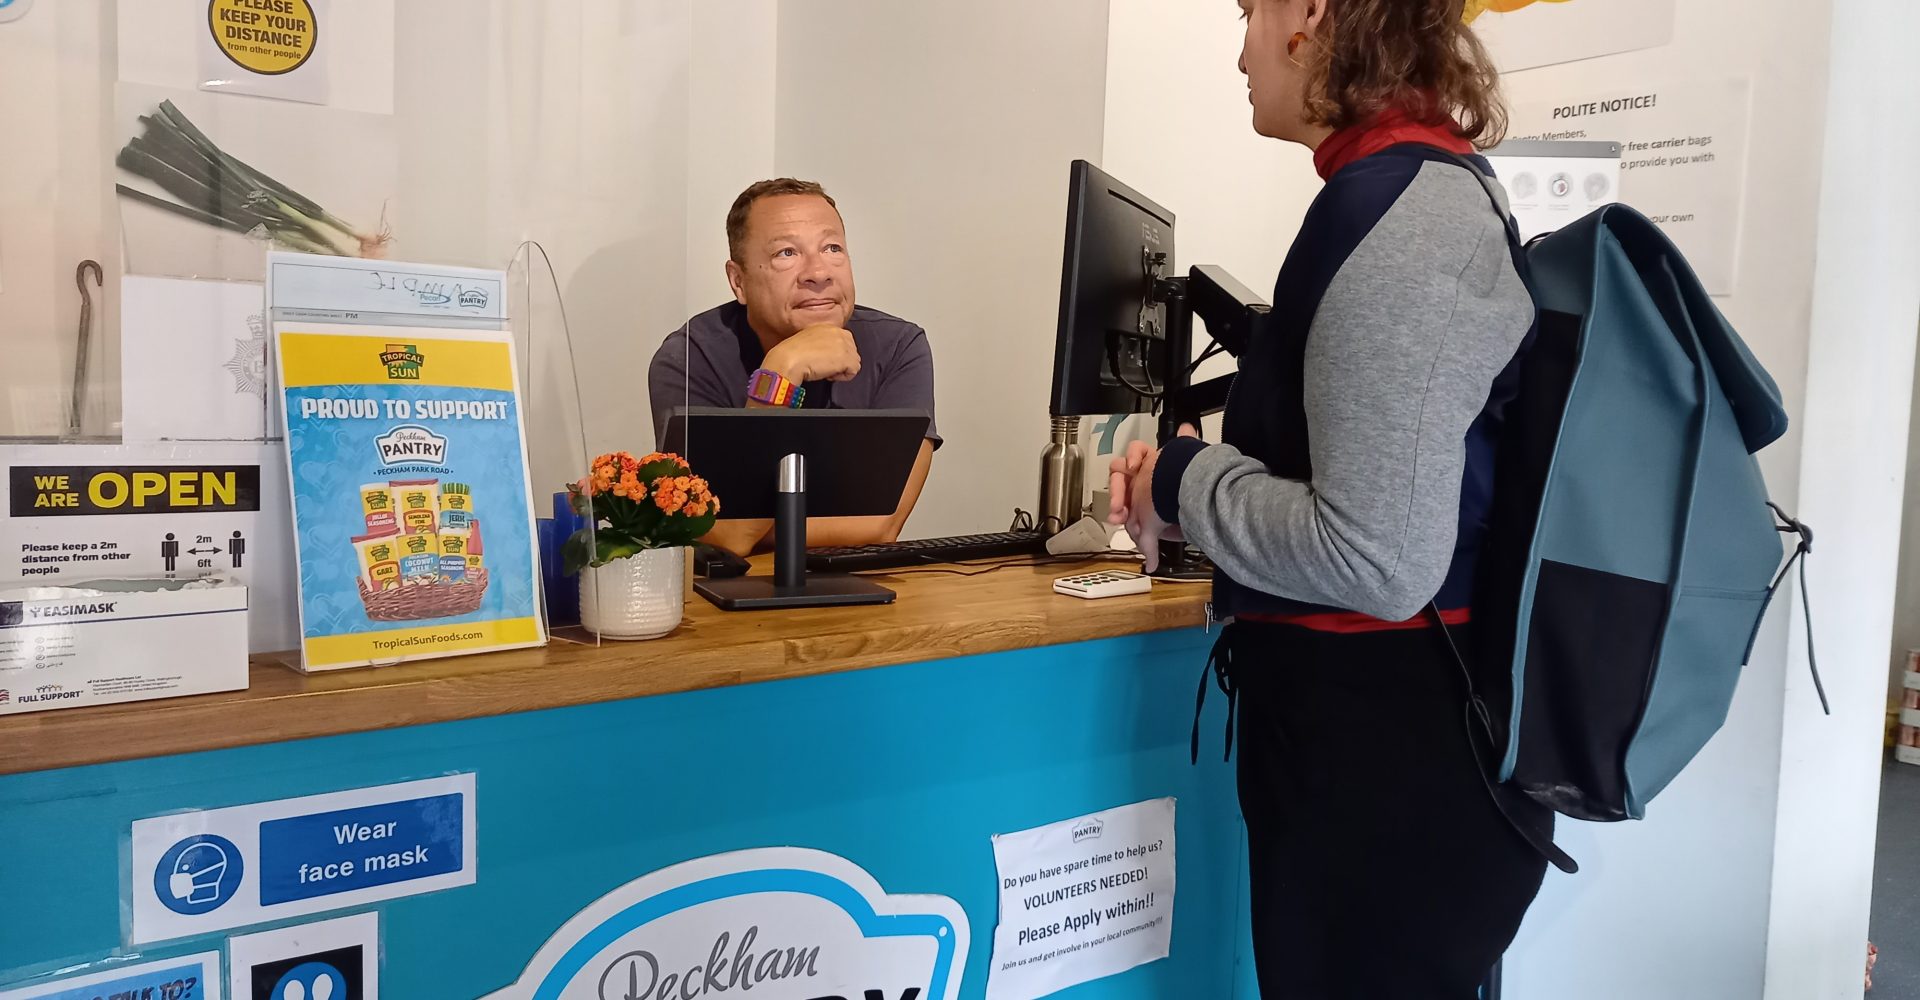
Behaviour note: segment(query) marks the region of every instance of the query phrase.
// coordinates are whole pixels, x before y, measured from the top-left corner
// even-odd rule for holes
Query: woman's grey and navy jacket
[[[1286,622],[1329,631],[1362,631],[1412,623],[1432,601],[1451,622],[1465,619],[1493,488],[1494,441],[1516,377],[1509,367],[1534,323],[1535,312],[1505,227],[1479,178],[1432,145],[1402,142],[1339,167],[1312,205],[1277,279],[1272,311],[1244,354],[1226,409],[1221,444],[1176,439],[1161,453],[1152,486],[1155,510],[1216,564],[1215,606],[1221,616]]]

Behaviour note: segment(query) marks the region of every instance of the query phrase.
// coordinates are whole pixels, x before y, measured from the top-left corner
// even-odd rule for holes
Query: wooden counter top
[[[1051,580],[1103,564],[1059,563],[1011,567],[965,577],[921,571],[877,580],[898,591],[898,601],[888,606],[728,614],[692,597],[682,629],[666,639],[590,647],[556,640],[547,647],[308,675],[261,657],[252,665],[250,690],[101,707],[55,710],[0,718],[0,775],[514,713],[1199,626],[1210,591],[1205,584],[1158,584],[1151,595],[1088,601],[1053,594]]]

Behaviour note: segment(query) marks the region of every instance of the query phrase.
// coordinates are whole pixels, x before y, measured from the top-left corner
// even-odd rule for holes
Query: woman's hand
[[[1130,444],[1125,454],[1116,457],[1110,465],[1110,523],[1125,526],[1143,556],[1145,570],[1150,573],[1158,569],[1159,543],[1163,540],[1183,540],[1179,528],[1168,524],[1158,516],[1152,498],[1153,475],[1160,451],[1144,441],[1136,441]],[[1190,425],[1182,425],[1177,434],[1182,437],[1198,438],[1198,431]]]

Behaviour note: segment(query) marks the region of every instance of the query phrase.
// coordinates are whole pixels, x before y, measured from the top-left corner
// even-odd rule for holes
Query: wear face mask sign
[[[211,903],[218,897],[228,861],[224,851],[216,844],[202,843],[183,852],[169,877],[168,888],[177,901],[193,904]]]

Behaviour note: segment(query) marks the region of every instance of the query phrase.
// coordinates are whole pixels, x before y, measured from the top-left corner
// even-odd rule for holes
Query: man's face
[[[728,278],[737,300],[745,306],[754,330],[780,341],[810,326],[828,324],[844,328],[855,305],[855,287],[841,216],[825,199],[814,195],[779,195],[758,199],[750,208],[739,260],[727,262]]]

